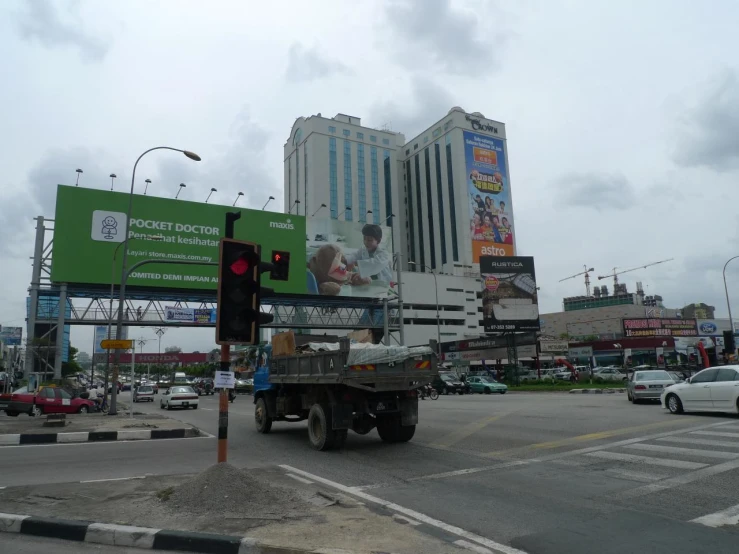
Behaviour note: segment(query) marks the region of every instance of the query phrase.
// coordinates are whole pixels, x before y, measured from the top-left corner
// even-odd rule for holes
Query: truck
[[[351,347],[348,339],[341,339],[338,344],[322,344],[323,351],[298,354],[272,356],[271,345],[262,347],[254,377],[255,422],[258,433],[269,434],[274,421],[297,422],[307,420],[309,440],[314,449],[323,451],[343,447],[349,429],[363,436],[376,428],[381,439],[388,443],[406,442],[412,440],[418,420],[418,388],[431,382],[437,374],[437,359],[431,347],[386,347],[375,345]]]

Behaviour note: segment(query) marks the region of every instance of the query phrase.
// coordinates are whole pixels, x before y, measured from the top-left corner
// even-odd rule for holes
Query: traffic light
[[[277,281],[288,281],[289,268],[290,252],[288,251],[273,251],[271,259],[272,267],[270,274],[270,279]]]
[[[723,330],[724,344],[724,349],[727,354],[735,354],[736,348],[735,338],[732,330]]]
[[[260,245],[249,242],[223,238],[220,244],[219,272],[216,326],[216,342],[221,345],[238,344],[255,344],[259,342],[260,304]]]

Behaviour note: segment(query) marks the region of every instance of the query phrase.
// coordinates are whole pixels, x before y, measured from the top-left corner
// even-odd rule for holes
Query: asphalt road
[[[254,430],[252,397],[240,396],[229,407],[229,462],[240,467],[273,467],[279,464],[319,486],[346,487],[369,503],[395,503],[411,517],[425,517],[444,535],[454,526],[488,540],[490,552],[498,544],[533,554],[609,554],[648,550],[653,553],[690,554],[701,551],[734,554],[739,533],[734,525],[717,528],[691,521],[739,504],[739,419],[735,416],[694,415],[672,416],[656,405],[630,405],[623,394],[605,395],[510,393],[506,395],[450,397],[421,401],[420,425],[411,444],[384,445],[374,432],[362,437],[351,433],[343,451],[322,453],[310,449],[305,424],[276,423],[270,435],[260,435]],[[139,442],[13,447],[0,449],[0,486],[101,479],[201,471],[216,461],[215,438]],[[172,416],[194,424],[209,433],[217,433],[218,397],[204,397],[198,410],[168,412]],[[136,405],[140,411],[160,411],[157,403]]]

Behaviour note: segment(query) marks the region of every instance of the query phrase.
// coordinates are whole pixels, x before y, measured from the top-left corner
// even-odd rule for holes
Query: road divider
[[[196,428],[188,427],[187,428],[171,429],[134,430],[124,431],[49,433],[10,434],[0,435],[0,446],[17,446],[51,444],[65,444],[95,442],[130,441],[141,440],[168,439],[176,439],[202,437],[207,435]]]

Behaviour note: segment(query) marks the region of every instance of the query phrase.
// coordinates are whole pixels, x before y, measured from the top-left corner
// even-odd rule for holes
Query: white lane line
[[[739,524],[739,505],[736,505],[721,511],[705,515],[691,520],[691,522],[700,524],[715,528],[727,525],[735,525]]]
[[[676,447],[671,447],[662,445],[640,444],[634,444],[623,447],[626,448],[654,452],[671,454],[686,455],[724,459],[732,459],[739,458],[739,452],[732,452],[708,450],[704,450]]]
[[[462,548],[475,552],[479,554],[493,554],[493,552],[487,548],[483,547],[477,545],[464,540],[460,540],[454,541],[454,544]]]
[[[586,454],[587,456],[610,460],[629,462],[636,463],[681,469],[694,469],[705,468],[708,464],[693,462],[666,459],[628,454],[610,452],[606,451],[599,451]]]
[[[305,484],[314,484],[312,483],[314,482],[294,474],[288,473],[286,475],[291,478]]]
[[[715,465],[702,468],[685,474],[633,489],[617,495],[620,498],[632,498],[637,497],[683,485],[702,479],[713,476],[739,468],[739,460],[734,460]]]
[[[540,460],[534,459],[529,460],[520,460],[492,465],[466,469],[457,470],[435,474],[411,478],[407,481],[413,481],[437,479],[462,475],[466,475],[480,472],[493,470],[503,468],[519,466],[539,461]]]
[[[419,522],[398,514],[394,514],[393,516],[393,520],[397,521],[403,524],[408,524],[412,526],[418,526],[422,524]]]
[[[80,481],[80,483],[95,483],[104,482],[117,481],[134,480],[145,479],[145,476],[135,476],[131,477],[112,478],[104,479],[88,480]]]
[[[728,432],[712,431],[694,431],[689,434],[703,435],[708,436],[713,436],[731,438],[735,438],[739,439],[739,433]]]
[[[604,473],[629,480],[640,482],[654,482],[666,478],[666,475],[660,475],[632,470],[616,468],[612,468],[605,471]]]
[[[486,538],[460,528],[435,519],[422,513],[407,508],[361,491],[354,487],[349,487],[341,484],[298,469],[288,465],[279,465],[285,470],[302,476],[373,503],[383,506],[388,509],[398,512],[420,522],[433,526],[472,542],[500,552],[504,554],[527,554],[523,551]]]
[[[735,441],[727,441],[704,439],[685,437],[667,437],[655,440],[686,444],[709,446],[739,448],[739,442]]]

